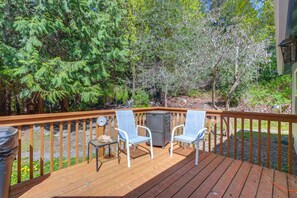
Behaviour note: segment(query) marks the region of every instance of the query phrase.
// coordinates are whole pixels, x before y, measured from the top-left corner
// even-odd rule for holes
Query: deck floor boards
[[[190,149],[177,148],[173,156],[169,158],[168,145],[165,149],[154,147],[154,157],[153,161],[148,154],[137,158],[131,161],[131,168],[127,168],[127,162],[125,154],[121,154],[122,159],[119,165],[115,159],[104,163],[98,172],[95,171],[95,160],[93,159],[89,164],[85,162],[16,185],[11,188],[10,197],[26,197],[30,198],[45,197],[122,197],[130,198],[139,197],[157,197],[161,198],[166,197],[239,197],[297,197],[297,193],[281,189],[297,190],[297,177],[271,169],[264,168],[234,159],[225,157],[212,153],[204,153],[200,152],[198,166],[194,166],[194,150]],[[282,188],[275,187],[272,182],[273,182]]]

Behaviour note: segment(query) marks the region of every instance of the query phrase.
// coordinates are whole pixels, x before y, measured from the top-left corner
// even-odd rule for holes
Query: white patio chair
[[[130,146],[135,146],[140,143],[150,141],[150,151],[151,159],[153,159],[153,152],[152,135],[150,129],[146,127],[138,125],[135,128],[135,122],[134,115],[132,110],[118,110],[120,111],[116,111],[117,122],[118,128],[114,128],[118,131],[118,141],[120,140],[125,141],[126,146],[127,156],[128,167],[130,167]],[[139,136],[138,133],[138,129],[141,128],[145,128],[149,135],[149,137],[143,136]]]
[[[203,150],[205,150],[204,132],[208,128],[204,128],[204,124],[206,112],[205,111],[189,110],[188,109],[186,116],[186,120],[185,125],[181,125],[177,126],[172,130],[170,152],[170,157],[172,157],[173,149],[173,142],[174,140],[179,141],[185,143],[195,144],[196,150],[195,166],[196,165],[198,165],[199,151],[199,140],[203,140]],[[181,135],[174,136],[174,134],[177,128],[179,128],[180,127],[184,128],[183,129],[183,134]]]

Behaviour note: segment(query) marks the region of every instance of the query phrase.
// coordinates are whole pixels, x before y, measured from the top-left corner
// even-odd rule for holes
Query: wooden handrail
[[[32,115],[4,116],[0,117],[0,126],[17,126],[20,133],[19,136],[19,146],[17,161],[17,183],[22,182],[22,160],[23,152],[22,145],[26,145],[22,136],[26,129],[23,130],[23,126],[29,126],[29,175],[27,179],[31,179],[37,175],[34,169],[33,160],[38,160],[40,175],[46,174],[45,169],[46,165],[45,156],[45,147],[47,142],[49,150],[49,161],[47,165],[50,172],[85,161],[87,149],[87,141],[95,136],[106,134],[116,139],[116,133],[114,129],[116,125],[115,113],[116,109],[110,110],[102,110],[62,113],[38,114]],[[207,141],[208,151],[232,157],[235,159],[247,160],[253,164],[255,158],[261,166],[262,160],[266,160],[266,166],[271,167],[273,162],[270,156],[272,146],[271,141],[273,130],[273,122],[277,122],[277,154],[273,159],[277,158],[276,164],[278,170],[282,170],[282,163],[286,162],[289,174],[293,172],[293,133],[292,124],[297,123],[297,115],[244,112],[238,112],[218,110],[205,110],[207,118],[206,123],[208,130]],[[134,111],[136,124],[145,125],[146,118],[145,113],[149,111],[169,111],[171,115],[171,121],[170,125],[171,129],[175,126],[185,122],[186,112],[190,108],[182,108],[151,107],[147,108],[139,108],[129,109]],[[101,115],[107,116],[111,120],[106,127],[93,127],[94,119]],[[288,139],[287,160],[282,160],[283,154],[282,143],[282,132],[286,133]],[[49,138],[45,141],[44,131],[45,133],[45,124],[49,124]],[[36,149],[40,152],[38,158],[33,159],[34,150],[34,145],[40,147]],[[261,144],[267,144],[263,151],[267,153],[266,157],[261,156]],[[40,136],[35,136],[35,125],[40,125]],[[253,151],[252,144],[257,143],[257,148],[258,152]],[[285,132],[281,126],[284,123],[288,126]],[[63,133],[64,129],[67,136],[64,143],[63,140]],[[105,153],[104,149],[100,149],[99,154],[101,156]],[[262,140],[263,136],[262,132],[266,133],[266,141]],[[55,142],[59,142],[59,146],[56,150]],[[248,136],[245,136],[244,131],[248,131]],[[252,128],[254,125],[258,125],[257,129]],[[67,149],[63,148],[63,144],[67,145]],[[249,147],[245,148],[248,140]],[[252,141],[257,137],[259,141]],[[255,130],[259,132],[254,136]],[[38,140],[40,144],[33,142]],[[59,126],[57,130],[55,123]],[[55,137],[60,139],[55,141]],[[248,129],[245,124],[249,125]],[[181,130],[176,133],[180,134]],[[264,125],[267,121],[267,126]],[[70,137],[74,135],[73,139]]]
[[[67,121],[84,120],[82,119],[96,118],[100,115],[114,115],[117,109],[113,109],[111,110],[104,110],[84,111],[78,112],[58,113],[38,114],[28,115],[6,116],[0,116],[0,126],[15,126],[24,125],[37,124],[54,122]],[[129,109],[134,111],[135,113],[140,112],[155,111],[159,109],[155,107],[150,107],[152,108],[133,108],[135,109],[129,108]]]
[[[6,116],[0,116],[0,126],[14,126],[35,124],[48,123],[53,122],[68,121],[81,120],[91,118],[97,118],[100,114],[105,115],[114,115],[117,109],[110,110],[104,110],[84,111],[76,112],[58,113],[38,114],[28,115]],[[205,110],[208,115],[213,116],[232,117],[248,119],[254,119],[259,120],[259,119],[275,121],[290,122],[297,122],[297,115],[289,114],[262,113],[252,112],[225,111],[221,110]],[[185,112],[191,108],[182,108],[160,107],[150,107],[148,108],[126,108],[132,110],[136,113],[151,111],[162,111],[181,112]]]

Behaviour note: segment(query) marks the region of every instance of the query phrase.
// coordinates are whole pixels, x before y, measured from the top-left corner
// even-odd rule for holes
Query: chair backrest
[[[137,135],[135,123],[134,115],[132,110],[118,110],[120,111],[116,111],[116,115],[118,128],[126,132],[127,132],[129,138],[135,137]],[[125,139],[125,137],[123,133],[121,132],[119,132],[121,138]]]
[[[205,111],[189,110],[188,109],[186,116],[185,131],[184,135],[192,137],[196,137],[198,132],[202,129],[204,128],[205,117],[206,113]]]

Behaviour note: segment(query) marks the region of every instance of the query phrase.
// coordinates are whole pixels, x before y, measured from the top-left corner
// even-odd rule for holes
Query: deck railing
[[[13,184],[22,182],[72,165],[77,164],[86,160],[87,146],[87,142],[91,139],[103,134],[109,135],[115,138],[117,134],[115,130],[116,124],[115,110],[100,110],[93,111],[31,115],[12,116],[0,117],[0,126],[13,126],[18,128],[19,132],[19,148],[17,158],[15,162],[13,175],[16,179],[11,181]],[[246,161],[268,167],[296,174],[295,165],[293,165],[293,158],[297,158],[295,153],[294,156],[292,128],[293,124],[297,123],[297,115],[239,112],[207,110],[207,119],[205,124],[208,129],[207,135],[205,136],[207,151]],[[153,108],[137,108],[133,109],[136,117],[137,124],[145,125],[146,119],[145,113],[149,111],[170,111],[171,117],[171,129],[178,124],[184,123],[187,109],[183,108],[173,108],[155,107]],[[108,122],[105,127],[99,127],[96,123],[97,116],[107,116]],[[105,151],[101,149],[98,156],[103,156]],[[114,151],[116,148],[110,148]]]

